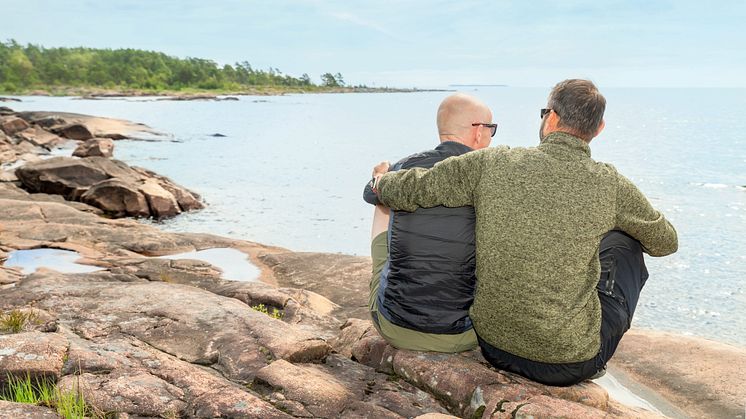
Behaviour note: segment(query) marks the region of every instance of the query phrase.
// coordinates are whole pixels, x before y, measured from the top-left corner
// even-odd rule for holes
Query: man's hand
[[[387,161],[383,161],[379,163],[373,168],[372,176],[375,177],[382,175],[388,172],[390,167],[390,163]]]

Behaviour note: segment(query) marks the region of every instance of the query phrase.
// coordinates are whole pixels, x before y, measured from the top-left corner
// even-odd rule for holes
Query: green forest
[[[73,89],[104,89],[116,91],[173,92],[192,91],[235,92],[250,91],[265,88],[276,90],[325,90],[344,87],[345,83],[341,74],[324,73],[320,78],[320,83],[314,83],[308,74],[295,77],[284,74],[278,69],[270,68],[265,70],[255,69],[246,61],[234,64],[221,66],[212,60],[197,58],[178,58],[159,52],[130,49],[46,48],[33,44],[22,45],[13,40],[0,43],[0,93],[21,94],[37,90],[57,92]]]

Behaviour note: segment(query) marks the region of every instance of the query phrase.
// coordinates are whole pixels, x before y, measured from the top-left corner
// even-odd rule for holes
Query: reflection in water
[[[194,259],[207,262],[219,268],[223,271],[222,277],[226,279],[242,281],[256,281],[261,271],[249,261],[246,254],[235,249],[229,248],[213,248],[172,255],[160,256],[160,258],[169,259]]]
[[[40,249],[20,250],[11,252],[8,259],[3,266],[20,268],[24,274],[29,274],[34,272],[40,267],[51,269],[63,273],[84,273],[97,271],[103,269],[99,267],[74,263],[82,257],[79,253],[72,251],[49,248],[38,248]]]

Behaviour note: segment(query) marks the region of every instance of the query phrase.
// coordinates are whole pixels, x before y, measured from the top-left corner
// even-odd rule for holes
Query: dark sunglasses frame
[[[472,126],[483,126],[487,127],[491,129],[491,137],[494,137],[496,133],[498,124],[494,123],[489,124],[485,123],[473,123]]]
[[[546,115],[552,111],[552,109],[550,108],[544,108],[540,109],[540,119],[543,119]]]

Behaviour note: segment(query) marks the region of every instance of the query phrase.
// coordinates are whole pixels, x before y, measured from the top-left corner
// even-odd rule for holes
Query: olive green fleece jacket
[[[596,356],[600,348],[601,308],[596,289],[600,274],[599,247],[602,237],[611,230],[622,230],[639,241],[650,256],[663,256],[676,252],[678,244],[676,231],[660,212],[654,209],[638,188],[611,165],[591,160],[589,144],[578,138],[559,131],[545,137],[539,146],[531,148],[511,148],[504,146],[476,151],[442,161],[429,170],[419,168],[386,173],[376,185],[381,202],[396,210],[414,211],[418,207],[448,206],[453,207],[473,205],[476,212],[477,286],[475,298],[470,314],[478,335],[494,347],[521,357],[545,363],[568,363],[588,360]]]

